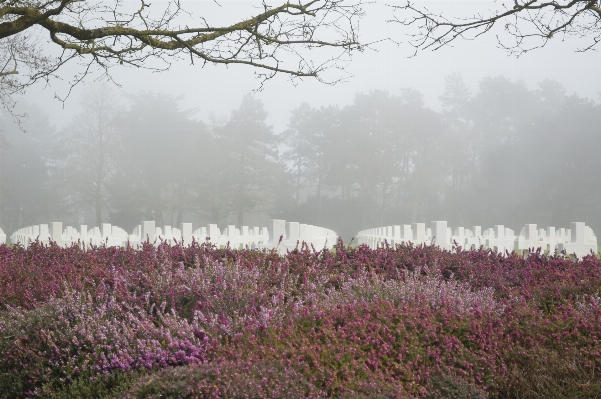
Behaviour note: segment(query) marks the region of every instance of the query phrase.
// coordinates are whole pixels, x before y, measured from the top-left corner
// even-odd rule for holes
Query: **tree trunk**
[[[297,169],[296,188],[296,205],[298,206],[300,203],[300,179],[301,167],[302,157],[298,156]]]

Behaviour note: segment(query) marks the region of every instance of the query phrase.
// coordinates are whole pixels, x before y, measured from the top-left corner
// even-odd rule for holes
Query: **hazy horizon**
[[[353,103],[356,96],[368,98],[372,91],[387,91],[392,97],[399,98],[403,97],[403,89],[413,89],[422,94],[426,112],[433,112],[432,116],[415,122],[418,130],[424,128],[418,123],[427,123],[446,118],[442,112],[442,105],[439,98],[445,89],[445,78],[458,73],[473,97],[482,90],[481,83],[489,78],[503,77],[507,79],[508,90],[515,90],[514,83],[522,82],[526,85],[525,95],[534,95],[539,83],[550,80],[558,82],[566,91],[560,95],[566,99],[574,94],[582,99],[590,99],[598,106],[601,96],[601,75],[588,73],[596,65],[600,65],[601,55],[593,51],[581,53],[576,51],[583,44],[585,39],[553,40],[544,48],[529,52],[518,57],[509,55],[496,45],[496,34],[504,34],[497,29],[471,41],[457,41],[451,46],[435,51],[423,51],[412,57],[413,49],[407,42],[406,34],[411,32],[398,25],[384,22],[392,17],[391,9],[382,2],[365,5],[366,15],[360,23],[360,37],[363,43],[375,43],[362,53],[357,53],[350,59],[344,72],[330,71],[323,78],[336,79],[348,74],[346,81],[332,86],[321,83],[311,78],[290,82],[288,77],[282,74],[266,82],[262,91],[255,92],[262,85],[255,77],[255,68],[236,66],[229,67],[208,65],[204,68],[200,65],[190,65],[189,60],[184,59],[173,63],[171,70],[159,73],[132,68],[116,67],[111,70],[112,76],[122,88],[118,88],[104,79],[100,84],[94,82],[95,75],[89,76],[85,83],[76,86],[64,104],[54,98],[54,94],[65,97],[69,87],[66,82],[76,69],[74,65],[63,68],[60,72],[64,82],[54,80],[49,88],[39,84],[30,88],[24,96],[16,99],[25,105],[34,105],[48,116],[50,131],[54,127],[57,132],[63,132],[81,116],[81,103],[97,85],[111,87],[124,99],[122,104],[128,104],[127,98],[136,98],[141,93],[165,94],[174,98],[181,98],[178,105],[180,111],[194,109],[186,117],[205,123],[213,133],[202,134],[214,134],[213,120],[226,125],[235,111],[240,107],[246,94],[252,93],[255,99],[262,103],[266,114],[263,125],[273,127],[272,133],[279,135],[287,129],[291,119],[291,112],[305,102],[313,109],[337,105],[340,110],[350,109],[361,118],[365,110],[359,105]],[[418,221],[428,222],[437,218],[448,221],[455,227],[457,220],[458,198],[453,200],[457,203],[443,205],[429,204],[429,208],[411,212],[406,210],[407,204],[395,196],[395,205],[389,211],[376,194],[371,200],[380,207],[378,215],[362,216],[362,221],[355,224],[342,223],[345,237],[352,234],[353,229]],[[496,107],[500,107],[511,116],[516,112],[528,120],[530,113],[537,118],[536,133],[541,143],[537,157],[539,164],[544,164],[544,152],[562,143],[565,137],[547,138],[541,129],[553,129],[560,121],[553,124],[549,119],[556,114],[550,113],[544,117],[535,114],[546,107],[543,102],[529,110],[531,105],[518,96],[505,97],[488,87],[486,92],[489,99],[473,101],[490,101],[483,112],[494,112]],[[356,175],[328,177],[320,174],[318,179],[309,172],[302,177],[311,181],[308,193],[314,196],[317,189],[313,182],[329,179],[323,195],[334,196],[352,208],[351,199],[366,196],[356,190],[365,190],[366,184],[353,179],[368,172],[355,164]],[[183,6],[197,13],[206,10],[206,16],[214,21],[231,22],[252,12],[252,1],[227,1],[220,6],[211,1],[184,2]],[[447,185],[450,177],[439,173],[448,173],[449,161],[444,161],[438,168],[447,172],[436,172],[438,177],[428,177],[437,188],[414,187],[396,188],[392,195],[399,196],[412,192],[415,196],[427,189],[430,196],[438,196],[441,203],[450,198]],[[481,1],[426,1],[417,4],[426,5],[432,10],[449,13],[459,16],[485,9],[495,2]],[[522,194],[516,187],[522,187],[520,182],[509,176],[505,182],[511,189],[509,200],[513,206],[506,216],[507,222],[503,222],[500,213],[495,216],[497,221],[517,228],[519,224],[529,223],[534,220],[516,215],[516,204],[520,203]],[[293,172],[289,167],[287,183],[281,183],[290,191],[288,200],[281,198],[274,202],[281,201],[287,205],[273,208],[273,217],[280,217],[284,211],[293,216],[312,215],[310,205],[291,204]],[[584,129],[582,147],[568,149],[556,157],[571,156],[586,148],[586,139],[594,143],[601,134],[595,135],[596,128],[592,118],[577,126],[571,125],[574,129]],[[472,160],[479,168],[483,168],[486,162],[504,162],[504,160],[494,161],[495,141],[488,138],[486,154],[482,152]],[[542,209],[539,218],[551,222],[561,204],[547,203],[548,209]],[[153,156],[179,160],[177,152],[184,149],[169,147],[177,154],[168,154],[168,149],[157,147]],[[597,192],[593,190],[586,202],[588,211],[578,214],[595,215]],[[471,182],[470,190],[482,190],[490,194],[492,188],[470,175]],[[595,182],[596,174],[593,164],[582,165],[582,170],[586,170],[590,181]],[[446,128],[437,128],[441,136],[426,145],[444,147],[442,140]],[[478,126],[478,119],[485,116],[474,111],[468,116],[474,126]],[[534,174],[524,178],[532,185],[540,178],[552,179],[546,176]],[[469,220],[479,224],[487,224],[487,219],[478,222],[475,214],[461,216],[465,221]],[[528,130],[519,131],[524,135],[517,138],[530,145],[538,141],[529,142]],[[383,220],[384,215],[396,208],[395,220]],[[439,159],[442,155],[420,154],[424,157],[421,161],[428,163],[427,159]],[[570,209],[578,209],[576,194],[568,199],[572,204]],[[527,153],[515,155],[520,162],[529,162]],[[398,185],[402,178],[392,176],[389,184]],[[31,115],[31,121],[25,123],[25,129],[31,123],[44,115]],[[597,220],[578,220],[594,225],[598,231]],[[280,172],[292,163],[279,163]],[[151,139],[156,140],[170,137],[174,132]],[[508,127],[499,135],[508,134],[515,127]],[[421,212],[428,220],[414,220]],[[61,210],[58,214],[66,212],[58,202],[53,204]],[[523,209],[536,209],[533,202]],[[316,223],[310,220],[292,220],[304,223]],[[494,173],[487,175],[491,186]],[[530,188],[532,197],[538,195],[536,190]],[[500,117],[493,123],[502,124],[504,120]],[[6,118],[5,127],[14,128]],[[332,209],[342,209],[340,205],[332,204]],[[386,190],[375,184],[373,190]],[[400,120],[397,127],[401,130],[404,120]],[[280,154],[286,144],[279,143]],[[397,220],[401,215],[412,220]],[[307,50],[305,57],[311,57],[313,53]],[[129,118],[135,118],[137,114],[129,112]],[[272,211],[254,209],[254,211],[268,213]],[[347,140],[344,133],[337,140]],[[590,106],[581,104],[582,111]],[[377,160],[379,155],[375,154],[369,154]],[[589,183],[581,182],[580,189]],[[322,204],[320,200],[317,206],[321,211]],[[43,224],[50,219],[36,221]],[[401,106],[396,112],[405,112]],[[138,140],[143,140],[145,136],[141,134]],[[498,94],[498,100],[490,99]],[[467,191],[462,194],[467,200]],[[81,214],[90,211],[78,210]],[[497,139],[503,145],[500,135]],[[147,121],[145,126],[153,126]],[[476,145],[468,140],[468,145]],[[478,151],[483,151],[483,143]],[[65,163],[69,155],[64,155]],[[489,173],[483,169],[479,173]],[[230,156],[223,152],[222,157]],[[345,201],[345,195],[351,196]],[[561,224],[566,224],[562,217]],[[24,140],[28,135],[23,133]],[[509,156],[515,157],[512,151]],[[109,213],[102,217],[110,217]],[[572,116],[566,111],[566,116]]]

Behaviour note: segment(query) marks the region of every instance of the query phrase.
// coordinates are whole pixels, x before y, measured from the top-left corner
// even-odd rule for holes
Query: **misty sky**
[[[473,41],[457,41],[454,46],[433,52],[420,52],[417,57],[409,58],[414,51],[407,43],[408,29],[385,21],[392,18],[392,10],[382,2],[365,5],[366,16],[360,22],[360,37],[363,43],[384,40],[363,53],[354,55],[345,69],[350,76],[345,83],[329,86],[309,78],[292,85],[287,76],[281,75],[269,81],[263,91],[256,94],[264,103],[269,114],[269,120],[276,133],[286,128],[290,111],[304,101],[314,106],[333,104],[345,105],[351,103],[355,93],[375,89],[387,90],[397,95],[401,88],[412,87],[423,93],[428,106],[438,109],[438,97],[443,89],[445,75],[458,71],[474,91],[482,77],[503,75],[513,80],[523,80],[531,88],[544,79],[554,79],[563,84],[569,94],[574,93],[598,101],[601,90],[601,76],[594,72],[601,63],[601,54],[595,52],[579,53],[574,50],[588,42],[575,39],[563,40],[558,36],[546,48],[529,53],[517,58],[498,48],[495,35],[502,32],[497,30]],[[253,68],[240,66],[231,67],[190,65],[189,61],[175,62],[170,71],[157,73],[129,68],[112,69],[113,77],[122,86],[122,93],[136,93],[143,90],[149,90],[185,96],[181,103],[184,108],[198,108],[197,118],[208,122],[210,115],[225,117],[239,104],[244,94],[260,87]],[[26,94],[27,101],[37,103],[50,113],[51,122],[60,128],[78,111],[79,96],[85,95],[86,87],[82,85],[75,88],[65,105],[53,99],[55,90],[59,95],[65,95],[67,86],[56,81],[50,88],[35,87]],[[254,1],[223,1],[219,5],[212,1],[183,2],[184,7],[196,15],[203,15],[214,24],[232,22],[253,14]],[[493,1],[428,1],[420,3],[433,11],[444,12],[448,15],[466,16],[495,6]],[[64,69],[61,77],[68,79],[72,71]],[[159,8],[166,2],[154,1],[152,6]],[[331,79],[344,75],[335,73],[326,77]],[[396,44],[386,38],[401,42]],[[310,59],[313,54],[305,53]]]

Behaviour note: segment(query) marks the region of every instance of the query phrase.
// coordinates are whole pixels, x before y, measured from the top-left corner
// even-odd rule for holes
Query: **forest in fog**
[[[28,120],[23,133],[8,114],[2,115],[0,135],[0,227],[9,235],[20,227],[54,221],[95,226],[106,221],[130,231],[142,220],[154,220],[160,225],[178,226],[181,222],[251,225],[266,225],[267,218],[278,218],[332,228],[347,241],[362,228],[446,219],[452,226],[503,224],[516,230],[526,222],[566,228],[573,221],[582,221],[601,233],[601,219],[596,211],[601,203],[601,112],[595,100],[567,94],[560,82],[544,80],[532,88],[501,76],[482,79],[476,91],[470,91],[459,74],[447,76],[444,90],[440,95],[441,111],[427,107],[419,90],[405,89],[395,93],[380,91],[357,93],[348,106],[315,107],[304,102],[292,111],[285,131],[275,131],[266,121],[269,112],[253,94],[232,100],[232,114],[206,123],[193,118],[196,111],[183,109],[178,97],[147,91],[131,97],[121,97],[108,85],[91,87],[82,101],[80,114],[62,129],[54,128],[43,111],[27,105]]]

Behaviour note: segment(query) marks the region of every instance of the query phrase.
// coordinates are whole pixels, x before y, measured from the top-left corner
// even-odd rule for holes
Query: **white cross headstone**
[[[53,241],[60,245],[62,245],[62,222],[53,222],[52,221],[51,226],[50,236]]]
[[[413,243],[416,245],[421,245],[425,243],[426,239],[426,234],[425,223],[414,223],[413,225],[412,223],[412,228],[414,235],[413,239],[414,239]]]
[[[102,238],[105,239],[111,237],[111,224],[105,223],[104,222],[101,226],[102,232]]]
[[[481,230],[481,226],[473,226],[472,230],[470,231],[470,235],[466,240],[466,248],[469,250],[477,249],[481,246],[485,244],[485,241],[482,236]]]
[[[145,242],[147,241],[154,244],[156,231],[155,225],[155,221],[143,221],[141,225],[142,229],[141,230],[141,236],[140,240],[141,242]]]
[[[547,250],[551,254],[555,253],[557,246],[556,229],[553,227],[547,227],[546,237],[545,242],[546,242]]]
[[[579,222],[571,222],[571,233],[572,237],[570,242],[566,243],[560,243],[558,246],[559,250],[565,250],[567,254],[573,254],[578,257],[582,257],[590,254],[590,252],[596,253],[598,249],[597,246],[597,241],[591,229],[587,230],[585,223]]]
[[[286,222],[286,240],[290,242],[291,244],[296,245],[297,241],[299,241],[299,237],[300,227],[298,222]]]
[[[526,224],[523,229],[523,235],[520,235],[515,242],[515,249],[520,250],[526,250],[533,249],[542,248],[542,244],[538,238],[538,232],[536,224]]]
[[[190,245],[192,242],[192,223],[181,223],[180,227],[181,241],[182,239],[184,245]]]
[[[454,232],[454,233],[451,237],[451,244],[454,244],[455,241],[459,246],[464,247],[465,245],[466,236],[465,229],[464,227],[457,227]]]
[[[211,242],[216,243],[220,237],[221,233],[217,225],[215,224],[209,224],[208,227],[208,237],[210,237]]]
[[[401,226],[401,239],[405,242],[413,241],[413,234],[411,226],[406,224]]]
[[[499,253],[504,254],[506,250],[510,252],[514,249],[515,238],[511,236],[506,236],[506,230],[503,225],[496,225],[492,230],[492,234],[485,240],[489,248],[495,250]]]
[[[164,233],[164,237],[162,237],[162,238],[170,243],[172,242],[173,236],[172,227],[168,225],[165,225],[163,229]]]
[[[447,225],[447,221],[431,221],[432,238],[431,239],[432,245],[435,245],[445,250],[450,250],[451,246],[449,242],[448,230]]]
[[[286,237],[286,231],[285,220],[273,219],[269,219],[269,231],[270,243],[274,245],[278,245],[281,237],[284,241]]]

